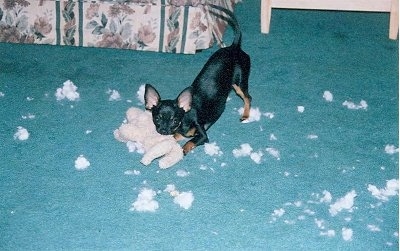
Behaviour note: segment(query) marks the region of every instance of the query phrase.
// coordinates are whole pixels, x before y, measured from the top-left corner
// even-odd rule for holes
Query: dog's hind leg
[[[244,110],[242,116],[240,120],[243,121],[249,118],[250,114],[251,102],[251,97],[248,93],[243,91],[242,88],[235,84],[234,83],[233,87],[237,95],[243,100],[244,104]]]

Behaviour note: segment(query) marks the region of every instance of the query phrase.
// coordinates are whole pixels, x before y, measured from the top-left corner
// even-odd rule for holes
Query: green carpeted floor
[[[129,151],[126,145],[114,139],[113,132],[123,121],[125,112],[130,106],[143,107],[136,95],[140,86],[147,82],[155,85],[164,98],[173,98],[192,81],[215,48],[193,55],[179,55],[106,49],[0,44],[0,216],[0,250],[398,250],[398,130],[398,41],[388,40],[388,14],[377,13],[273,10],[271,33],[267,35],[260,34],[258,1],[243,1],[235,10],[243,30],[243,48],[253,58],[249,89],[253,97],[252,123],[240,123],[238,110],[242,107],[241,100],[232,93],[223,116],[209,131],[211,146],[197,148],[176,165],[166,170],[160,170],[156,162],[147,167],[140,164],[141,154]],[[79,101],[57,100],[55,93],[69,79],[78,87]],[[79,171],[75,166],[75,162],[82,155],[91,165]],[[182,200],[172,197],[167,188],[175,188],[175,193],[190,195]],[[143,202],[155,212],[140,211],[134,202]],[[110,100],[110,89],[120,93],[120,100]],[[155,193],[143,201],[144,191]],[[225,43],[230,43],[232,35],[228,30]],[[204,149],[219,150],[219,155]]]

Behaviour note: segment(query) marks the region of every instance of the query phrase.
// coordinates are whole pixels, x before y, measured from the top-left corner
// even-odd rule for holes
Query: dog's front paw
[[[184,155],[185,155],[195,148],[196,146],[193,142],[189,141],[183,146],[183,151]]]

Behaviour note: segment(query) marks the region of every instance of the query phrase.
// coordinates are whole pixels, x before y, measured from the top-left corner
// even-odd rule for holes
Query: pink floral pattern
[[[0,42],[27,43],[115,48],[176,53],[194,53],[198,50],[206,49],[213,45],[215,37],[219,42],[223,33],[225,24],[218,21],[207,10],[205,4],[210,2],[232,10],[234,5],[238,0],[126,0],[122,1],[112,0],[82,1],[70,0],[0,0]]]

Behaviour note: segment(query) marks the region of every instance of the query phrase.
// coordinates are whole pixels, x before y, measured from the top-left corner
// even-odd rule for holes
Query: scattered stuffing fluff
[[[332,102],[333,100],[333,96],[331,92],[329,91],[324,91],[323,98],[328,102]]]
[[[153,198],[156,196],[156,192],[151,189],[146,188],[142,189],[137,198],[135,202],[133,202],[130,211],[147,212],[155,212],[159,207],[159,203]]]
[[[249,156],[251,153],[253,149],[252,148],[249,143],[243,143],[245,144],[241,144],[240,149],[235,149],[233,150],[233,154],[235,158]]]
[[[347,228],[343,227],[342,230],[342,238],[346,241],[351,241],[353,236],[353,230],[351,228]]]
[[[329,211],[332,217],[336,215],[343,210],[348,210],[346,211],[352,212],[354,203],[354,200],[357,195],[357,193],[353,190],[352,190],[343,197],[339,199],[333,204],[330,205]]]
[[[303,106],[297,106],[297,110],[299,113],[303,113],[305,111],[305,107]]]
[[[266,148],[267,153],[268,153],[272,156],[278,160],[280,160],[280,154],[279,150],[275,149],[276,148],[268,147],[270,148]]]
[[[234,149],[232,152],[235,158],[244,157],[250,157],[256,164],[260,164],[262,159],[263,154],[261,151],[255,152],[254,153],[252,147],[247,143],[243,143],[245,144],[241,144],[241,148],[239,149]]]
[[[276,141],[277,139],[277,138],[274,134],[270,134],[270,138],[268,138],[272,141]]]
[[[174,203],[179,205],[181,207],[185,209],[189,209],[191,207],[194,200],[194,197],[191,191],[187,192],[182,192],[177,195],[174,199]]]
[[[71,101],[75,101],[75,100],[79,99],[80,95],[77,91],[78,88],[76,87],[72,81],[68,80],[67,81],[63,83],[63,87],[62,88],[58,88],[55,94],[55,95],[58,101],[59,100],[67,99]]]
[[[126,175],[139,175],[142,173],[138,170],[128,170],[123,173]]]
[[[23,119],[34,119],[36,116],[32,114],[28,113],[27,115],[23,115],[22,118]]]
[[[321,203],[330,203],[332,200],[332,196],[330,192],[325,190],[322,192],[323,196],[320,200]]]
[[[380,232],[381,230],[378,226],[370,224],[367,225],[368,230],[370,230],[372,232]]]
[[[385,151],[386,153],[391,155],[394,154],[398,153],[399,152],[399,148],[397,148],[393,145],[386,145],[385,147]]]
[[[326,231],[321,231],[320,234],[321,236],[334,237],[336,234],[334,230],[328,230]]]
[[[191,191],[187,192],[179,192],[176,188],[174,184],[168,184],[164,190],[164,191],[169,193],[171,195],[170,196],[174,197],[174,203],[185,209],[189,209],[191,207],[194,200],[194,197],[192,192]]]
[[[4,97],[6,95],[2,92],[0,92],[0,97]]]
[[[90,162],[82,155],[80,155],[75,161],[75,168],[78,170],[84,170],[88,168],[90,166]]]
[[[166,192],[170,194],[170,195],[174,197],[174,196],[178,195],[176,194],[178,193],[174,184],[168,184],[164,190],[164,192]]]
[[[121,96],[119,92],[118,91],[109,89],[106,93],[110,95],[109,97],[109,101],[117,101],[121,100]]]
[[[257,164],[260,164],[262,159],[263,154],[260,150],[259,152],[253,152],[250,154],[250,158]]]
[[[220,150],[220,148],[221,147],[217,146],[216,142],[212,142],[214,143],[205,143],[204,146],[204,150],[207,155],[213,156],[218,155],[216,156],[220,156],[224,153]]]
[[[374,185],[369,184],[367,189],[371,192],[372,196],[373,196],[379,200],[384,201],[388,201],[389,199],[389,197],[396,196],[398,195],[399,187],[399,181],[395,179],[391,179],[393,180],[388,180],[386,184],[386,187],[384,188],[379,189]]]
[[[186,177],[191,173],[187,171],[182,169],[179,169],[176,173],[178,177]]]
[[[262,114],[261,113],[258,107],[254,108],[251,108],[250,110],[250,114],[249,118],[241,122],[244,123],[248,123],[261,120],[260,119]],[[244,111],[244,108],[242,107],[239,109],[238,110],[239,114],[242,115]]]
[[[312,139],[310,140],[318,139],[318,135],[310,134],[311,135],[307,135],[307,139]]]
[[[361,99],[360,104],[356,104],[352,102],[348,101],[344,101],[342,104],[342,105],[347,107],[348,109],[355,110],[362,109],[366,110],[368,107],[368,105],[366,101]]]
[[[275,209],[272,214],[271,217],[272,215],[272,221],[271,219],[270,223],[277,221],[277,219],[281,217],[285,214],[285,210],[282,208],[278,209]]]
[[[335,203],[331,204],[332,200],[332,196],[330,192],[325,190],[320,193],[311,193],[312,198],[306,201],[301,201],[287,202],[281,207],[276,209],[271,213],[269,223],[272,224],[279,221],[289,225],[296,224],[296,222],[305,220],[310,215],[314,220],[315,225],[319,231],[319,235],[331,238],[336,236],[336,230],[328,228],[331,223],[331,219],[327,220],[321,219],[318,215],[318,210],[313,210],[313,205],[320,207],[319,205],[325,205],[327,206],[331,216],[341,217],[337,214],[342,211],[352,213],[354,208],[354,200],[357,195],[355,191],[353,190],[349,192],[343,197],[338,199]],[[379,189],[374,186],[373,190],[369,185],[369,189],[373,196],[380,200],[380,202],[385,201],[392,196],[398,196],[398,180],[393,179],[386,182],[386,187],[382,189]],[[338,228],[342,238],[345,241],[352,241],[354,234],[353,229],[348,226],[351,225],[352,217],[344,213],[340,219],[343,220],[343,225]],[[365,226],[366,231],[375,232],[382,232],[381,228],[375,224],[370,224],[366,223]],[[398,232],[394,231],[393,236],[398,239]],[[392,246],[393,242],[387,242],[385,245]],[[298,215],[293,215],[294,211],[300,214]]]
[[[267,112],[263,114],[265,116],[270,119],[273,119],[275,115],[275,114],[271,112]]]
[[[17,140],[23,141],[28,139],[30,134],[29,133],[27,130],[28,129],[23,128],[22,126],[18,126],[17,131],[14,135],[14,139],[19,139]]]

